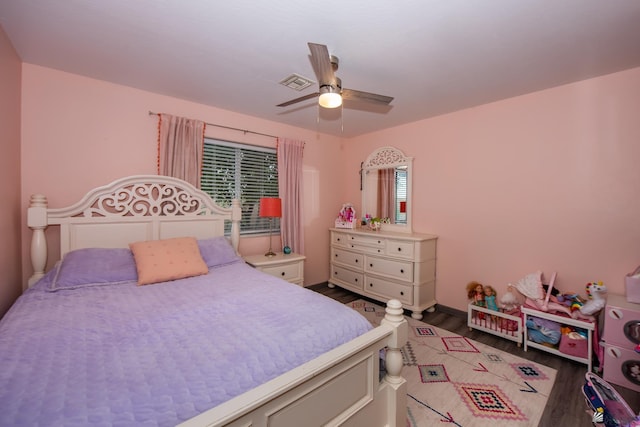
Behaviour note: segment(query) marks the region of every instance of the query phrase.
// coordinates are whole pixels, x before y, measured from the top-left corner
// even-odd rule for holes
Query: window
[[[407,171],[406,167],[400,167],[395,169],[395,185],[396,189],[395,214],[395,223],[400,224],[406,224],[407,220],[406,214],[407,192]]]
[[[205,137],[201,184],[201,189],[213,197],[219,205],[230,208],[232,199],[239,198],[242,210],[241,234],[245,235],[250,234],[267,233],[269,229],[269,218],[260,218],[259,213],[259,202],[261,197],[278,197],[278,180],[277,157],[275,148],[260,147],[206,138]],[[273,220],[273,231],[278,233],[280,227],[279,218]],[[226,224],[226,232],[230,233],[230,224]]]

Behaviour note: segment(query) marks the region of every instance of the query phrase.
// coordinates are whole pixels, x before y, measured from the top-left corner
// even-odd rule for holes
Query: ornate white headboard
[[[186,182],[176,178],[158,175],[136,175],[123,178],[89,191],[79,202],[64,208],[48,209],[46,196],[38,194],[32,195],[27,220],[28,225],[33,231],[31,246],[31,259],[34,272],[29,281],[29,287],[43,276],[47,258],[47,245],[44,231],[50,225],[60,225],[60,257],[72,250],[90,247],[112,248],[127,247],[130,242],[188,236],[205,238],[224,235],[224,221],[231,221],[231,242],[237,253],[239,241],[241,210],[239,201],[234,199],[230,208],[222,208],[205,193]]]

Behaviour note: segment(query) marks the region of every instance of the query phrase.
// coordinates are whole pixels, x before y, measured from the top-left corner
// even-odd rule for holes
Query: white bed
[[[327,425],[364,426],[404,426],[406,422],[406,381],[400,375],[402,364],[400,349],[406,342],[407,328],[401,304],[392,299],[387,305],[387,313],[382,325],[314,359],[184,422],[184,426],[304,426]],[[55,224],[60,227],[60,255],[82,248],[126,248],[130,242],[189,236],[207,238],[224,235],[224,221],[231,221],[231,244],[238,251],[240,208],[236,200],[229,209],[220,208],[204,193],[184,182],[170,177],[149,175],[126,177],[88,192],[78,203],[65,208],[49,209],[44,195],[33,195],[28,212],[28,225],[33,231],[31,255],[34,274],[29,280],[30,287],[44,276],[47,259],[47,245],[44,230]],[[380,380],[380,356],[384,349],[386,375]]]

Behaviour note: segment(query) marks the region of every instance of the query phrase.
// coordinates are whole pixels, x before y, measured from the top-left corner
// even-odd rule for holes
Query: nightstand
[[[276,253],[276,255],[271,257],[267,257],[262,254],[256,255],[251,255],[243,257],[245,262],[259,270],[271,275],[302,286],[304,285],[304,261],[306,256],[294,253],[288,254],[280,253]]]

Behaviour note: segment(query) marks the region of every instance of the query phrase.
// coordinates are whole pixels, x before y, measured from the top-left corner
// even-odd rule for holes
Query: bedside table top
[[[244,256],[243,259],[249,264],[253,266],[264,266],[281,264],[290,262],[303,261],[306,257],[306,256],[294,253],[289,254],[285,254],[281,252],[277,252],[275,256],[268,257],[263,254],[252,255]]]

